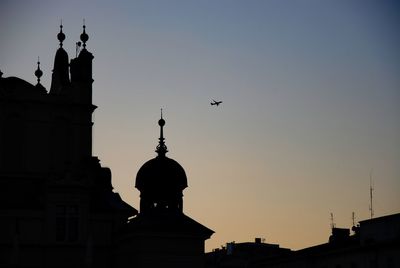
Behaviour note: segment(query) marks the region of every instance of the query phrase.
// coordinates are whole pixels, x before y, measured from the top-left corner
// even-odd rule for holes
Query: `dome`
[[[44,88],[36,87],[28,82],[22,79],[15,77],[8,77],[6,78],[0,78],[0,95],[5,96],[12,96],[18,98],[29,99],[39,97],[39,98],[43,95],[45,95],[46,91]]]
[[[187,187],[187,179],[186,174],[182,166],[176,161],[165,156],[157,156],[157,157],[146,162],[139,170],[137,174],[135,186],[139,191],[164,192],[170,190],[177,191],[181,191]]]
[[[140,191],[140,214],[155,213],[183,213],[183,191],[187,186],[187,179],[186,174],[182,166],[174,160],[167,157],[166,154],[168,150],[165,144],[163,134],[163,128],[165,125],[165,121],[162,117],[162,109],[161,112],[161,118],[158,122],[160,129],[160,134],[159,143],[156,148],[158,156],[146,162],[139,170],[136,177],[135,187]]]

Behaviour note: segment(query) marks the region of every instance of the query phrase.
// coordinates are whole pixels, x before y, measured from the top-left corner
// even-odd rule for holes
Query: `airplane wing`
[[[217,101],[213,99],[211,100],[214,101],[209,104],[213,105],[217,105],[217,106],[223,102],[221,101]]]

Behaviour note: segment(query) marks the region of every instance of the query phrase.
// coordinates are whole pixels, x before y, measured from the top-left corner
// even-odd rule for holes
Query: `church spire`
[[[164,140],[165,140],[163,136],[163,128],[165,124],[165,121],[162,116],[162,108],[161,110],[161,118],[158,122],[158,123],[160,127],[160,134],[159,143],[156,148],[156,152],[157,152],[159,157],[165,157],[166,153],[168,152],[167,147],[165,144]]]

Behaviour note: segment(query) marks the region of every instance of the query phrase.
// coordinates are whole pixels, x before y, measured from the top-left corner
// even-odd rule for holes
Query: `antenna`
[[[334,217],[333,213],[330,213],[331,227],[331,229],[335,228],[336,226],[334,222]]]
[[[352,226],[355,226],[355,212],[352,212]]]
[[[372,219],[374,215],[373,206],[373,184],[372,175],[373,169],[371,169],[370,174],[370,202],[369,210],[370,212],[370,218]]]

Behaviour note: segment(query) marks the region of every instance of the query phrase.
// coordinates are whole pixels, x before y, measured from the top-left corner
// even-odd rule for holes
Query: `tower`
[[[160,129],[159,143],[156,149],[157,156],[144,164],[137,173],[135,186],[140,192],[140,214],[128,222],[120,235],[118,257],[120,267],[127,267],[131,265],[135,267],[172,267],[176,268],[185,267],[204,267],[204,243],[214,232],[187,216],[183,212],[183,191],[187,186],[187,178],[183,167],[176,161],[166,156],[168,151],[164,141],[163,129],[166,123],[161,114],[161,118],[158,122]]]
[[[77,102],[82,103],[91,104],[92,100],[92,85],[93,81],[92,76],[92,65],[93,55],[86,48],[86,42],[88,41],[89,37],[86,31],[86,26],[84,23],[83,27],[83,31],[80,37],[81,42],[83,43],[83,47],[79,54],[76,58],[71,60],[71,83],[73,90],[74,94],[74,98]]]
[[[33,85],[18,77],[3,77],[0,71],[0,255],[0,267],[115,267],[114,254],[114,235],[121,226],[125,224],[128,218],[135,215],[137,211],[122,200],[118,193],[114,192],[111,181],[111,169],[100,166],[100,160],[92,154],[92,114],[96,107],[92,102],[92,65],[93,55],[85,48],[89,37],[86,33],[84,24],[81,41],[85,44],[77,57],[68,62],[68,54],[63,48],[64,35],[62,24],[57,37],[60,44],[55,54],[51,85],[49,93],[40,82],[43,72],[38,61],[35,73],[38,83]]]
[[[83,24],[83,31],[80,38],[84,45],[79,54],[68,63],[68,54],[63,48],[62,44],[65,39],[65,35],[62,30],[64,26],[60,25],[60,31],[57,35],[60,45],[55,56],[51,87],[49,93],[49,97],[55,105],[52,111],[52,119],[54,123],[51,129],[53,142],[52,149],[53,168],[56,170],[74,168],[78,166],[92,155],[92,115],[97,106],[93,105],[92,100],[92,62],[94,57],[86,48],[86,43],[89,37],[86,31],[86,26]]]

